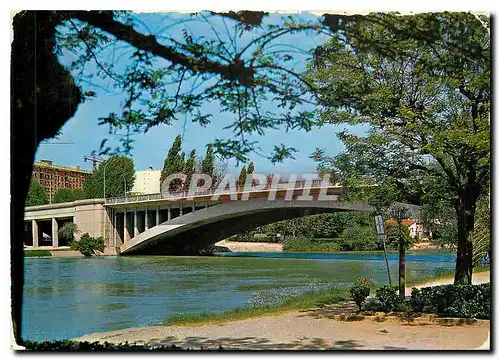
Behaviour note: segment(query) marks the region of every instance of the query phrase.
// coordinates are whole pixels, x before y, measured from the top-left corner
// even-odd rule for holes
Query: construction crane
[[[92,161],[93,172],[95,172],[97,169],[97,163],[103,162],[103,159],[98,157],[94,154],[90,155],[92,156],[84,156],[83,158],[85,162],[88,161]]]

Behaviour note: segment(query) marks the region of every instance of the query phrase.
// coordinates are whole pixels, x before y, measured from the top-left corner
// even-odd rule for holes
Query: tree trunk
[[[471,284],[472,280],[473,258],[473,250],[472,237],[474,229],[474,225],[475,209],[478,195],[467,187],[459,196],[455,205],[455,208],[457,216],[457,227],[458,235],[457,254],[454,284]]]
[[[405,249],[406,251],[404,238],[403,236],[401,226],[403,225],[399,225],[399,280],[399,295],[402,302],[405,298]]]
[[[14,38],[12,43],[11,68],[11,212],[11,277],[12,281],[11,292],[12,319],[14,336],[18,343],[22,343],[21,334],[21,320],[24,271],[23,252],[24,224],[24,206],[29,186],[36,149],[42,140],[55,136],[64,123],[73,116],[81,99],[80,89],[74,84],[69,72],[60,65],[54,52],[56,26],[61,22],[58,16],[52,11],[22,11],[15,15],[13,21]]]

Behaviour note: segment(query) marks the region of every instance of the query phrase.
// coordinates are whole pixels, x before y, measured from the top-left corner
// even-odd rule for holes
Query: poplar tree
[[[242,167],[237,183],[238,187],[242,187],[241,188],[245,185],[247,173],[246,167]]]
[[[160,176],[160,192],[163,188],[163,183],[166,179],[170,175],[183,172],[185,164],[184,163],[184,153],[181,154],[182,139],[180,135],[177,135],[171,147],[168,152],[167,157],[164,161],[164,166]],[[180,179],[176,179],[170,183],[168,191],[176,191],[180,189],[182,185],[182,181]]]
[[[183,185],[184,190],[188,190],[191,182],[191,179],[196,170],[196,151],[194,148],[190,153],[189,157],[186,162],[185,165],[184,169],[184,173],[186,176],[186,180],[184,183],[184,187]]]

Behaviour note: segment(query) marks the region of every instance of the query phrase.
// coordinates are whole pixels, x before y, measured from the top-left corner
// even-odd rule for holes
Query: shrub
[[[362,309],[368,311],[382,311],[382,304],[377,298],[371,297],[373,298],[368,298],[363,304]]]
[[[290,252],[334,252],[339,250],[338,244],[331,242],[324,242],[312,241],[312,239],[305,237],[288,238],[283,247],[283,251]]]
[[[345,229],[340,236],[339,240],[339,244],[340,250],[347,251],[367,251],[376,250],[379,248],[379,244],[376,233],[371,226],[364,226],[356,225]]]
[[[434,313],[440,316],[467,318],[490,319],[491,303],[491,288],[489,282],[488,284],[472,285],[444,285],[419,289],[413,288],[410,300],[410,304],[414,311],[419,312]]]
[[[351,297],[359,307],[359,311],[361,311],[363,302],[364,302],[369,295],[370,293],[370,289],[371,281],[367,278],[361,278],[357,279],[354,285],[350,289],[350,293]]]
[[[397,292],[397,288],[388,286],[386,285],[376,290],[376,298],[380,303],[381,308],[378,310],[388,312],[397,311],[401,302],[401,301]]]
[[[79,241],[75,241],[71,242],[70,247],[75,250],[79,251],[81,253],[85,256],[92,256],[95,250],[104,251],[104,239],[101,237],[96,238],[92,237],[87,233],[84,233],[81,237]]]
[[[66,222],[59,230],[59,236],[61,240],[65,240],[68,244],[69,243],[74,240],[74,235],[79,233],[79,230],[75,222]]]

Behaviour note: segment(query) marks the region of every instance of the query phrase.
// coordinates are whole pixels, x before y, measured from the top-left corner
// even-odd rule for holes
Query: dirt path
[[[360,321],[341,321],[338,316],[339,305],[331,305],[325,308],[291,312],[287,313],[218,324],[209,324],[198,326],[156,326],[127,329],[87,335],[75,340],[86,341],[107,341],[113,343],[127,342],[146,343],[160,345],[174,344],[178,346],[197,349],[204,348],[217,348],[221,346],[226,349],[279,350],[306,350],[335,349],[376,350],[467,349],[489,348],[489,336],[490,322],[480,320],[471,324],[455,325],[442,325],[431,319],[410,324],[393,317],[382,318],[378,317],[367,317]],[[474,283],[489,282],[489,271],[472,275]],[[453,278],[433,281],[415,287],[421,287],[453,283]]]
[[[365,350],[378,349],[382,350],[417,349],[474,349],[480,347],[488,337],[489,329],[489,321],[479,321],[470,325],[455,326],[431,325],[408,325],[397,320],[377,321],[370,319],[353,322],[341,321],[320,315],[315,311],[303,311],[243,320],[224,324],[197,326],[159,326],[136,328],[88,335],[76,340],[86,341],[106,341],[114,343],[127,342],[148,343],[160,345],[174,344],[179,346],[197,349],[204,348],[217,348],[221,346],[226,349],[279,350],[292,350],[348,349]]]

